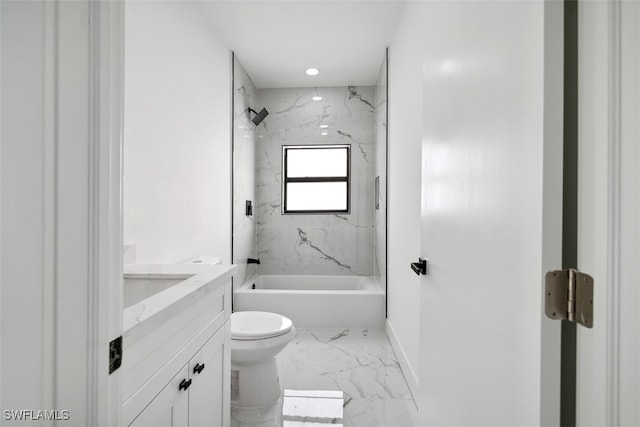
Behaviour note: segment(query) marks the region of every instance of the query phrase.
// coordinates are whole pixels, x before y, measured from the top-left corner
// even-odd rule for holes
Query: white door
[[[428,259],[428,273],[421,280],[420,363],[418,406],[421,426],[468,425],[506,426],[558,424],[559,414],[559,324],[545,318],[542,309],[544,271],[561,268],[562,139],[562,42],[562,4],[558,2],[486,2],[433,2],[431,19],[423,70],[422,256]]]
[[[579,197],[578,268],[594,276],[594,329],[578,328],[577,379],[577,424],[581,426],[640,426],[640,317],[638,313],[640,306],[640,176],[638,172],[640,154],[640,1],[588,2],[579,3],[579,70]]]
[[[422,255],[429,260],[428,273],[421,281],[420,390],[418,397],[421,425],[559,425],[559,324],[543,317],[542,273],[560,267],[562,149],[561,73],[562,53],[556,46],[562,38],[562,12],[551,3],[510,5],[484,2],[480,5],[433,5],[443,25],[433,27],[433,54],[425,59],[423,105]],[[640,277],[640,173],[640,1],[586,2],[579,6],[579,269],[595,277],[594,329],[578,328],[577,425],[640,425],[640,293],[637,282]]]

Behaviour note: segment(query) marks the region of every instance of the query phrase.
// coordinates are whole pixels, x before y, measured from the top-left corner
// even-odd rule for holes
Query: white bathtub
[[[234,292],[234,311],[258,310],[279,313],[291,318],[295,326],[301,328],[347,328],[383,330],[385,323],[385,294],[375,277],[365,276],[341,276],[261,275],[249,280]]]

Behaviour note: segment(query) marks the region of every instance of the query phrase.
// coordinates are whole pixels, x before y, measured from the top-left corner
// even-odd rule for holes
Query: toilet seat
[[[231,340],[257,340],[277,337],[286,334],[291,331],[293,324],[289,318],[275,313],[256,311],[240,311],[231,314]]]

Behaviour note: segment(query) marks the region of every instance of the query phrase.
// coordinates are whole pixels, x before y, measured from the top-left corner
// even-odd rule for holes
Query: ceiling
[[[205,1],[202,6],[220,36],[234,52],[258,88],[301,87],[318,87],[375,84],[383,60],[385,49],[390,43],[402,5],[401,0],[376,0],[319,1],[299,0],[275,1],[271,0],[253,1],[234,0],[230,1]],[[304,73],[309,66],[321,70],[317,76],[311,77]]]

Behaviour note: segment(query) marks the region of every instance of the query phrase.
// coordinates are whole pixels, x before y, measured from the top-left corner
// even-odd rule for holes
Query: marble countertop
[[[137,326],[154,317],[179,301],[207,286],[222,286],[238,266],[234,265],[172,264],[132,264],[124,267],[124,279],[148,279],[172,277],[177,278],[185,277],[185,280],[146,299],[123,310],[123,333],[127,334]]]

